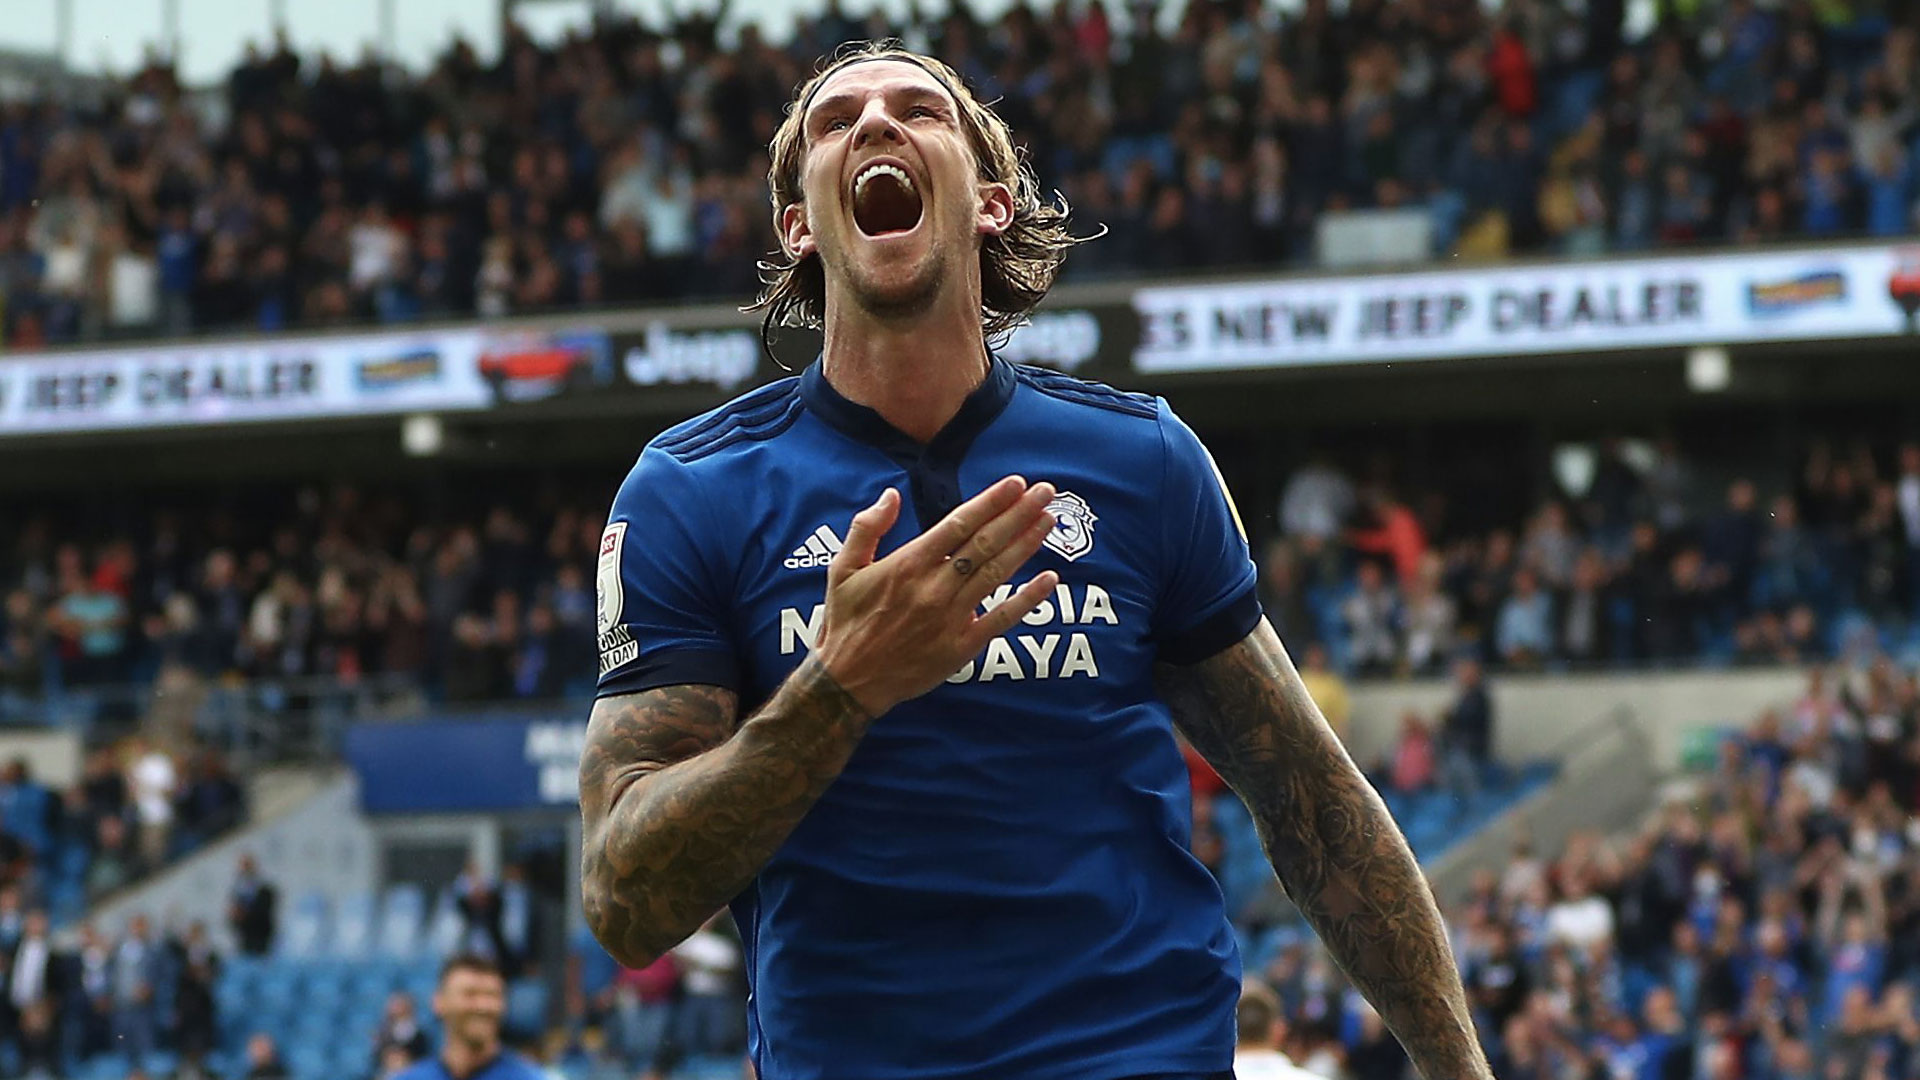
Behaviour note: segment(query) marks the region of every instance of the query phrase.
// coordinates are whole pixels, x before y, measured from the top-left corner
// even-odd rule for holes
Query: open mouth
[[[864,168],[855,178],[852,199],[854,221],[859,230],[868,237],[879,237],[912,231],[918,224],[923,214],[922,194],[906,170],[891,162],[874,162]]]

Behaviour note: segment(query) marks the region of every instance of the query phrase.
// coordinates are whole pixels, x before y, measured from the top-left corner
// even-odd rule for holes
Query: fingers
[[[856,514],[849,525],[844,545],[828,564],[828,588],[835,587],[852,573],[869,565],[874,561],[880,540],[898,519],[900,496],[896,488],[887,488],[872,505]]]
[[[1028,530],[1043,521],[1050,530],[1053,523],[1045,508],[1053,501],[1055,490],[1050,483],[1033,484],[1019,500],[992,520],[979,527],[967,541],[951,552],[954,560],[967,559],[976,570],[965,575],[956,575],[956,592],[960,592],[988,574],[997,574],[989,584],[989,589],[1008,579],[1025,558],[1009,563],[1002,563],[1000,557],[1007,548],[1023,539]]]
[[[970,655],[984,648],[990,640],[1007,632],[1052,592],[1058,583],[1059,575],[1049,569],[1037,575],[986,614],[976,618],[969,632],[972,641],[968,651]]]
[[[977,604],[1014,575],[1022,565],[1036,553],[1055,524],[1054,518],[1045,511],[1045,500],[1032,508],[1027,507],[1024,500],[1022,504],[1003,516],[1019,519],[1011,524],[1018,531],[1012,531],[999,546],[967,575],[953,574],[960,581],[956,591],[957,598],[970,607]],[[965,550],[972,552],[972,544]],[[964,556],[956,554],[956,560]]]
[[[1027,488],[1025,480],[1017,476],[1009,476],[989,487],[951,512],[938,523],[901,548],[907,559],[924,566],[940,563],[969,539],[982,527],[995,519],[1018,502]]]

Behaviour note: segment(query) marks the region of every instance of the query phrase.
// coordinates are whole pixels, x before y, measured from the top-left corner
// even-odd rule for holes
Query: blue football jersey
[[[439,1057],[429,1057],[396,1074],[393,1080],[547,1080],[547,1074],[526,1059],[509,1051],[503,1051],[473,1074],[458,1076],[450,1071]]]
[[[600,695],[707,682],[738,690],[744,715],[766,699],[806,656],[821,625],[827,567],[853,516],[891,485],[903,494],[901,517],[879,546],[882,557],[1006,474],[1054,484],[1057,524],[1038,553],[988,604],[1046,568],[1061,576],[1051,597],[937,688],[878,717],[840,776],[732,908],[746,945],[750,1049],[762,1080],[1085,1080],[1227,1071],[1231,1064],[1241,963],[1216,881],[1192,854],[1189,777],[1152,675],[1155,661],[1193,663],[1241,640],[1260,620],[1253,565],[1237,514],[1208,452],[1162,401],[999,360],[943,432],[923,446],[831,388],[817,365],[658,436],[620,488],[599,552]]]

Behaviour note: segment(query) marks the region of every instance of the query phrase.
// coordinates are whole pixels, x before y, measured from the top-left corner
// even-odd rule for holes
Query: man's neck
[[[839,395],[872,409],[894,427],[922,444],[929,443],[960,409],[967,398],[984,381],[990,365],[976,296],[957,297],[911,319],[882,321],[829,304],[824,338],[823,374]]]
[[[449,1039],[443,1046],[441,1060],[450,1075],[457,1078],[471,1077],[500,1054],[500,1045],[497,1040],[481,1044],[475,1044]]]

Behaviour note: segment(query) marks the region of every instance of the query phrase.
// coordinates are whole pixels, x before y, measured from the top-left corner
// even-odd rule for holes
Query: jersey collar
[[[884,419],[877,411],[843,397],[825,378],[821,361],[813,362],[800,377],[800,395],[806,407],[835,429],[857,440],[874,446],[897,461],[908,462],[925,457],[944,458],[957,461],[978,434],[999,416],[1013,396],[1016,380],[1012,365],[997,356],[991,356],[989,372],[981,385],[972,391],[952,419],[924,447]]]

